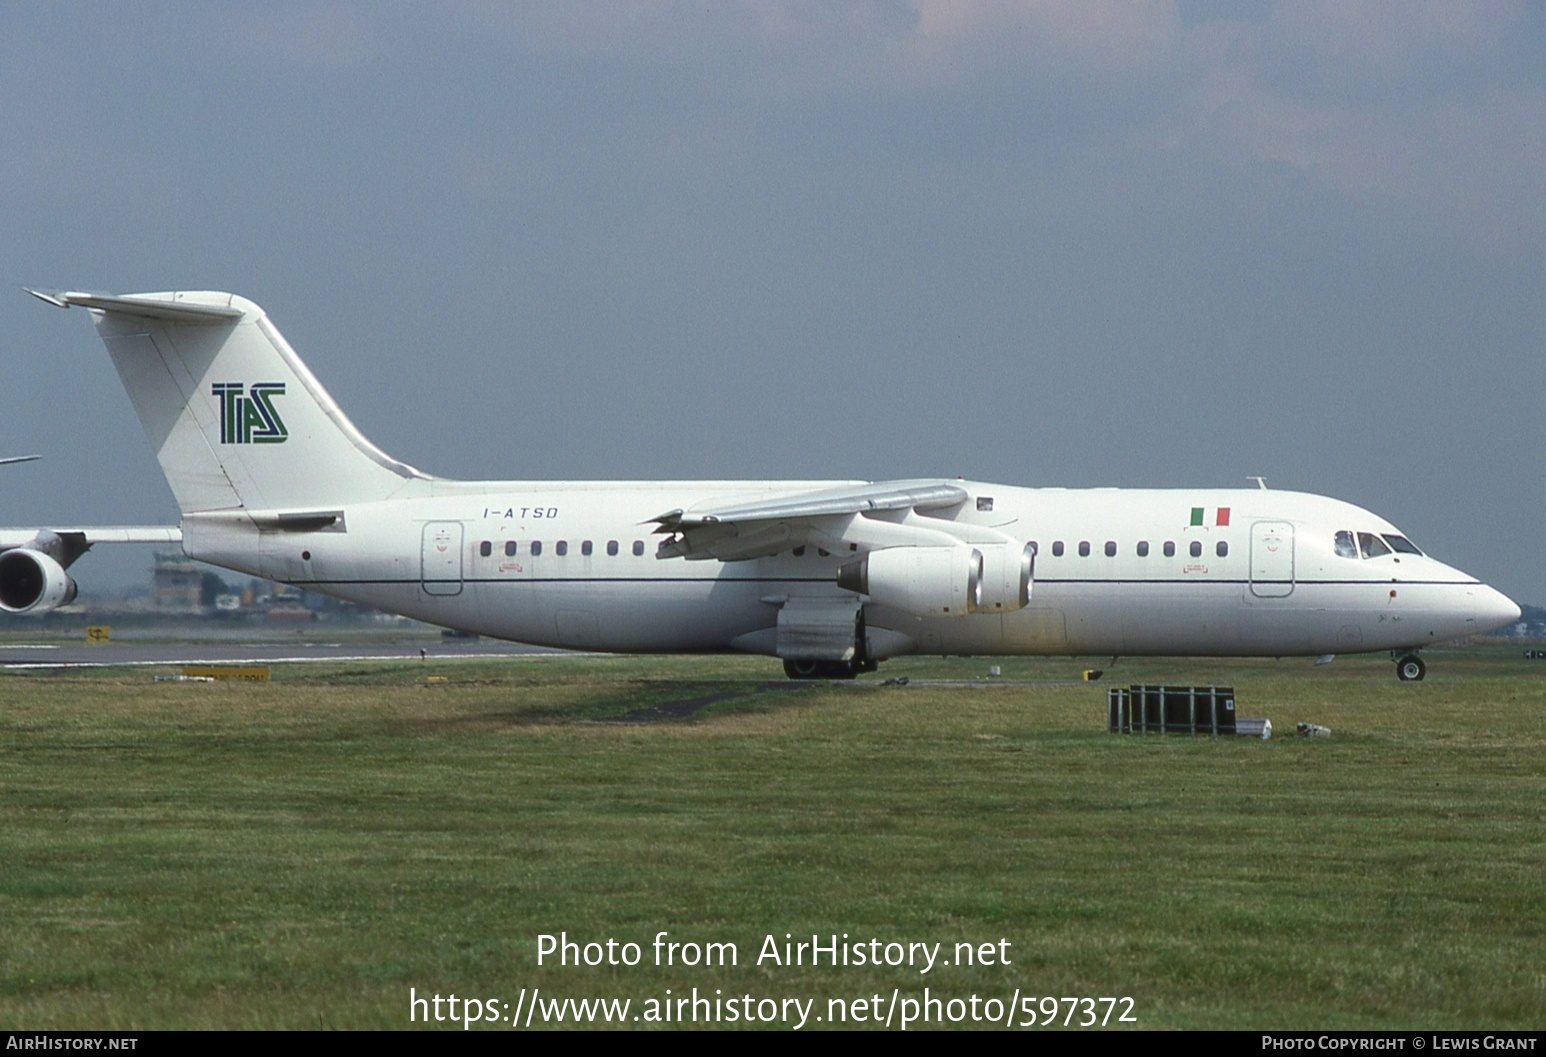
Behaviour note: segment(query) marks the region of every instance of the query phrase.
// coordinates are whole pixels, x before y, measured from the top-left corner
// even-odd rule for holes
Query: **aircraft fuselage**
[[[961,481],[972,498],[945,519],[910,514],[909,524],[949,521],[985,526],[1036,546],[1031,595],[1023,609],[924,618],[871,602],[864,612],[873,657],[911,653],[1283,656],[1416,649],[1516,620],[1519,609],[1499,592],[1413,548],[1403,553],[1386,540],[1406,541],[1394,525],[1358,507],[1321,496],[1274,490],[1037,489]],[[189,556],[438,624],[540,645],[615,651],[747,651],[773,654],[778,609],[791,598],[855,598],[836,584],[837,569],[852,557],[802,535],[771,556],[724,562],[658,558],[652,518],[664,504],[717,505],[854,482],[434,482],[435,495],[344,505],[325,527],[229,513],[189,515],[183,525]]]

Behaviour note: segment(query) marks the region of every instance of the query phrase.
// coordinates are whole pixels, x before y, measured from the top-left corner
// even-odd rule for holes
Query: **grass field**
[[[524,987],[552,997],[649,1000],[684,994],[814,999],[813,1020],[835,999],[910,997],[1131,996],[1139,1028],[1541,1028],[1546,1016],[1546,667],[1508,646],[1432,651],[1425,683],[1399,684],[1385,657],[1245,662],[1118,662],[1098,684],[1078,681],[1078,660],[1000,660],[1002,678],[986,680],[987,659],[900,660],[857,684],[789,687],[767,659],[573,657],[281,667],[263,684],[155,683],[146,669],[0,675],[0,1028],[409,1027],[409,994],[477,996],[515,1005]],[[1273,720],[1273,740],[1106,735],[1104,687],[1157,681],[1233,684],[1242,714]],[[906,942],[994,944],[1010,965],[917,967],[756,964],[767,935]],[[572,940],[640,944],[640,966],[537,965],[538,935],[566,932]],[[651,944],[659,931],[678,943],[736,943],[736,966],[656,967]],[[1332,727],[1331,739],[1292,737],[1298,719]]]

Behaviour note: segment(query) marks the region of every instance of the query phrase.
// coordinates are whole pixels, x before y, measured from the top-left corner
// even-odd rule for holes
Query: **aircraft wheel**
[[[1402,681],[1420,681],[1424,679],[1426,672],[1426,665],[1417,655],[1407,655],[1397,660],[1397,676]]]
[[[799,680],[811,680],[825,677],[821,670],[823,662],[805,659],[786,659],[783,663],[785,673],[788,678]]]
[[[859,673],[860,665],[854,662],[801,659],[787,659],[783,662],[786,675],[789,679],[803,680],[830,679],[854,679]]]

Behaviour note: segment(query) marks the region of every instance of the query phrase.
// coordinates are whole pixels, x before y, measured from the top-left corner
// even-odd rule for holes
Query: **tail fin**
[[[385,498],[427,475],[382,453],[355,428],[256,304],[231,294],[208,292],[155,293],[119,297],[28,291],[55,305],[88,307],[183,513],[237,509],[306,510]]]

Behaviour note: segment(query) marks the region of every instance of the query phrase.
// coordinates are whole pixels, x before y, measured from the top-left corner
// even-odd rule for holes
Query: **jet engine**
[[[77,593],[77,585],[56,560],[45,553],[27,548],[14,548],[0,554],[0,610],[11,613],[43,613],[73,602]]]
[[[875,550],[840,567],[837,574],[837,583],[842,588],[869,596],[872,601],[921,617],[962,616],[980,609],[983,591],[983,554],[976,547],[962,546],[900,546]]]
[[[983,556],[982,597],[979,611],[986,613],[1010,612],[1024,608],[1030,600],[1035,550],[1033,544],[1027,543],[1022,549],[1011,545],[977,545]]]

